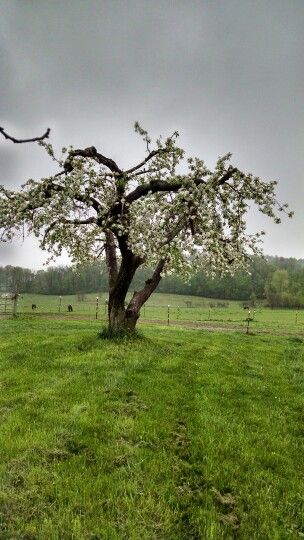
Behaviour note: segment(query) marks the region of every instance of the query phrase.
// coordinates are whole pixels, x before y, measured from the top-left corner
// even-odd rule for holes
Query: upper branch
[[[147,157],[141,162],[135,166],[125,171],[126,174],[130,174],[138,170],[154,157],[162,153],[168,152],[169,150],[165,148],[159,148],[161,149],[151,151]]]
[[[182,188],[184,184],[182,180],[176,180],[169,182],[162,180],[151,180],[150,182],[144,185],[140,185],[135,188],[132,192],[128,194],[126,198],[126,202],[130,204],[139,199],[145,196],[149,193],[170,192],[178,192]],[[220,179],[216,182],[218,186],[222,185],[226,182],[237,172],[241,174],[237,168],[233,167],[229,167]],[[198,186],[206,183],[206,180],[202,178],[194,179],[194,184]]]
[[[148,184],[142,185],[137,186],[132,192],[128,194],[126,198],[126,202],[130,204],[142,197],[147,195],[148,193],[171,192],[176,192],[180,190],[183,185],[184,185],[182,181],[177,181],[169,182],[161,180],[151,180]],[[203,179],[195,180],[196,186],[205,182]]]
[[[70,219],[64,218],[61,222],[61,223],[66,224],[72,224],[77,225],[90,224],[97,223],[97,219],[93,217],[88,217],[90,218],[82,219]]]
[[[18,139],[12,136],[11,136],[5,132],[4,128],[0,127],[0,132],[6,139],[10,140],[14,143],[25,143],[32,142],[41,141],[49,137],[50,132],[50,128],[47,129],[45,133],[41,136],[27,139]]]
[[[91,158],[103,165],[107,167],[111,172],[121,174],[122,170],[118,166],[114,160],[108,158],[97,152],[96,148],[93,146],[85,149],[77,149],[70,151],[69,155],[64,164],[64,169],[66,173],[71,172],[73,168],[72,158],[78,156],[87,158]]]
[[[234,174],[238,172],[238,173],[243,174],[235,167],[229,166],[227,170],[223,176],[219,179],[218,184],[218,185],[222,185],[230,179],[233,175]]]

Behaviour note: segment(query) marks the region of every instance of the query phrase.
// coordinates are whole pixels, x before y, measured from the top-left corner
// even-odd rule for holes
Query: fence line
[[[5,294],[0,295],[0,315],[5,316],[16,316],[17,314],[17,303],[18,295],[16,294],[9,293]]]
[[[192,301],[184,301],[185,305],[146,304],[142,307],[140,321],[157,322],[168,325],[178,324],[179,326],[192,324],[198,324],[202,327],[243,328],[249,332],[272,328],[280,329],[302,335],[304,331],[304,311],[285,309],[279,309],[275,310],[261,306],[261,305],[249,308],[235,302],[218,302],[216,306],[210,307],[211,302],[206,301],[200,305],[191,305]],[[18,305],[18,314],[25,315],[32,313],[36,315],[47,315],[58,316],[72,319],[79,318],[87,318],[93,320],[107,321],[108,301],[98,296],[92,299],[75,301],[70,297],[52,297],[49,302],[46,296],[41,298],[33,297],[37,304],[32,304],[30,298],[19,298]],[[67,303],[71,301],[73,305]]]

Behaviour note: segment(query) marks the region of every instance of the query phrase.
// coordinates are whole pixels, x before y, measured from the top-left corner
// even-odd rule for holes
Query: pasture
[[[169,307],[169,320],[172,325],[208,328],[217,330],[232,330],[245,331],[247,323],[248,311],[243,309],[244,302],[240,301],[220,300],[191,296],[157,293],[151,296],[141,311],[140,323],[146,324],[151,323],[159,324],[168,323],[168,305]],[[18,313],[26,315],[32,313],[36,316],[40,315],[72,319],[83,318],[94,320],[96,316],[96,299],[98,295],[98,307],[97,316],[100,321],[106,321],[107,308],[106,301],[109,296],[105,293],[85,294],[82,299],[77,295],[58,296],[27,294],[22,295],[18,301]],[[269,309],[261,302],[257,302],[256,306],[250,309],[253,320],[250,324],[251,333],[268,333],[304,336],[304,310],[280,309]],[[68,313],[68,304],[73,305],[73,313]],[[33,313],[32,304],[36,304],[37,308]]]
[[[304,368],[303,341],[301,337],[260,334],[248,336],[238,332],[210,332],[172,327],[141,325],[142,338],[132,341],[108,342],[98,338],[100,321],[25,317],[0,321],[1,449],[0,539],[53,540],[109,540],[270,539],[297,539],[304,536],[303,413]]]

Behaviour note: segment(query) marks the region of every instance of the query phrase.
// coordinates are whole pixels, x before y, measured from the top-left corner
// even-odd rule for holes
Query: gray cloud
[[[233,151],[235,164],[264,178],[279,179],[279,196],[296,210],[295,219],[279,227],[260,216],[250,215],[249,229],[266,228],[265,252],[303,258],[303,242],[301,238],[304,222],[302,214],[303,186],[303,132],[304,120],[303,99],[304,5],[302,0],[290,2],[275,0],[252,2],[248,0],[191,1],[163,0],[151,2],[147,0],[65,1],[30,0],[26,2],[3,0],[0,7],[1,91],[0,111],[1,124],[18,136],[38,134],[50,126],[55,144],[94,145],[125,167],[140,158],[143,150],[139,141],[132,133],[133,122],[137,119],[155,135],[178,129],[181,134],[181,143],[190,153],[202,156],[211,168],[218,154]],[[39,148],[32,146],[17,147],[1,140],[0,156],[1,184],[18,186],[28,177],[40,177],[52,171],[52,166]],[[0,248],[1,265],[13,260],[25,265],[29,263],[18,243],[9,249]],[[28,242],[28,252],[33,266],[41,266],[41,256],[35,243]]]

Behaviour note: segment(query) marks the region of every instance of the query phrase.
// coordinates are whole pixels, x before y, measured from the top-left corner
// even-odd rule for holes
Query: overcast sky
[[[304,258],[304,215],[303,211],[304,131],[304,0],[52,0],[2,0],[0,4],[0,71],[1,75],[0,124],[15,136],[26,137],[41,134],[47,127],[51,128],[52,141],[58,147],[71,144],[80,147],[95,145],[100,152],[113,158],[123,168],[140,160],[145,150],[132,129],[136,119],[155,136],[169,134],[177,128],[180,132],[180,145],[190,153],[204,158],[210,169],[219,155],[231,151],[233,155],[233,164],[264,179],[277,179],[279,199],[290,204],[295,213],[293,220],[283,220],[283,225],[275,225],[267,218],[255,213],[249,217],[249,231],[254,231],[264,228],[267,232],[264,247],[265,253]],[[17,187],[30,177],[38,178],[54,171],[53,167],[43,150],[35,145],[15,145],[2,139],[0,143],[0,183],[8,187]],[[0,265],[15,264],[40,269],[47,256],[32,238],[23,243],[18,239],[12,245],[0,246]]]

